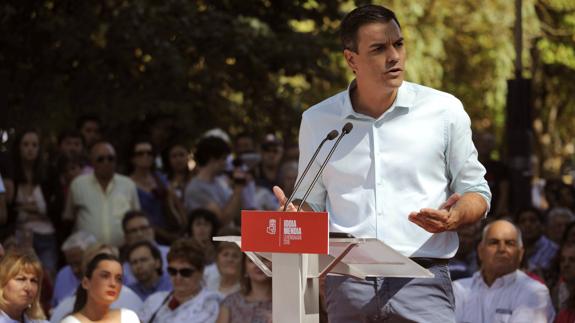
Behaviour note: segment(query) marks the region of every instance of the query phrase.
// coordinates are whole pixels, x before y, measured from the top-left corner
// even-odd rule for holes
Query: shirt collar
[[[474,274],[473,279],[475,284],[478,284],[483,287],[488,289],[491,288],[500,288],[507,287],[515,283],[517,276],[518,270],[514,271],[498,278],[493,282],[491,286],[487,286],[480,271],[478,271]]]
[[[415,98],[415,94],[414,90],[409,82],[403,81],[401,86],[399,87],[397,96],[391,108],[383,114],[380,118],[397,108],[404,110],[409,111],[414,104]],[[348,86],[346,91],[344,93],[343,100],[341,103],[341,116],[344,118],[364,118],[367,117],[354,111],[351,100],[351,91],[357,86],[355,78]]]

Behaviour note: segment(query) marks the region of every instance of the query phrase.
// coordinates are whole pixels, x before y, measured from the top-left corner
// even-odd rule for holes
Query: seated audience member
[[[139,321],[136,313],[128,309],[110,309],[111,304],[115,302],[119,297],[122,286],[122,265],[117,257],[109,254],[102,253],[95,256],[87,265],[81,283],[76,293],[76,299],[74,305],[73,313],[64,318],[62,323],[96,322],[119,323],[130,323]]]
[[[562,281],[559,286],[560,286],[566,289],[564,293],[560,293],[559,305],[559,313],[556,318],[555,323],[570,323],[575,322],[575,244],[568,244],[563,246],[560,251],[560,262],[559,262]]]
[[[110,308],[115,309],[128,309],[137,312],[143,304],[139,296],[132,291],[129,287],[123,286],[119,292],[119,297],[111,304]],[[105,254],[110,255],[116,258],[118,257],[118,252],[116,248],[112,246],[101,244],[96,244],[87,250],[84,254],[84,258],[82,264],[82,274],[84,278],[87,271],[88,265],[95,257],[101,254]],[[77,295],[75,294],[68,297],[61,301],[58,306],[54,309],[50,318],[50,322],[55,323],[60,323],[63,319],[63,318],[71,313],[75,312],[74,307]]]
[[[96,143],[102,139],[102,123],[101,119],[96,116],[90,115],[83,115],[77,119],[76,124],[76,128],[81,134],[83,138],[83,142],[88,149],[92,147]]]
[[[130,265],[131,271],[137,281],[128,286],[144,301],[151,295],[160,291],[169,291],[173,288],[167,275],[163,275],[162,262],[162,257],[158,248],[150,241],[144,240],[135,243],[131,245],[127,253],[127,259]]]
[[[162,163],[164,167],[165,174],[168,180],[168,184],[171,190],[173,190],[180,203],[182,208],[184,204],[184,192],[186,186],[192,177],[192,173],[188,165],[189,157],[190,153],[184,144],[178,143],[172,143],[162,154]]]
[[[567,208],[561,207],[556,207],[549,210],[547,214],[547,220],[546,231],[548,238],[557,244],[561,244],[562,239],[567,226],[575,220],[575,216],[572,211]]]
[[[141,208],[147,216],[156,234],[157,239],[163,243],[168,244],[176,240],[181,232],[177,232],[185,222],[184,218],[186,213],[183,208],[180,208],[180,204],[175,194],[168,185],[167,181],[160,173],[156,171],[154,160],[155,152],[152,143],[146,139],[140,139],[134,141],[129,152],[129,160],[127,172],[136,185]]]
[[[471,277],[478,268],[477,259],[477,254],[475,250],[478,239],[479,226],[479,222],[462,228],[457,231],[460,243],[456,254],[449,262],[450,275],[453,281],[463,278]]]
[[[239,290],[240,286],[242,252],[236,243],[228,242],[218,242],[216,249],[215,263],[206,267],[204,274],[204,279],[206,283],[206,288],[210,290],[218,292],[222,298]],[[242,235],[238,229],[224,228],[218,232],[218,236],[237,236]]]
[[[532,279],[518,269],[520,265],[524,252],[520,231],[511,223],[505,220],[498,220],[486,226],[483,232],[481,241],[477,249],[481,264],[480,271],[476,272],[472,277],[458,280],[453,282],[455,305],[456,322],[552,322],[555,314],[547,287],[539,282]]]
[[[189,222],[188,235],[202,247],[206,260],[206,264],[212,264],[215,259],[215,247],[213,237],[219,229],[220,225],[216,215],[212,212],[206,209],[197,209],[189,213]]]
[[[543,234],[545,222],[541,213],[537,208],[528,208],[518,212],[516,219],[516,222],[522,234],[524,243],[525,256],[527,259],[527,269],[544,278],[544,274],[550,266],[552,261],[556,255],[558,250],[558,245],[549,239]]]
[[[32,323],[36,323],[47,322],[40,301],[41,288],[43,275],[42,265],[38,259],[31,251],[27,251],[11,249],[0,261],[0,322],[5,323],[27,322]]]
[[[82,277],[82,263],[84,252],[93,245],[95,245],[97,242],[94,236],[84,231],[78,231],[70,236],[63,244],[61,249],[64,254],[67,264],[67,265],[60,269],[56,277],[52,301],[52,307],[56,307],[61,300],[74,294],[79,284]]]
[[[243,258],[242,273],[241,290],[226,297],[222,302],[217,322],[220,323],[236,323],[261,322],[272,323],[272,279],[266,275],[244,254]],[[271,268],[271,262],[264,260],[264,263]]]
[[[233,187],[230,188],[227,182],[220,177],[226,169],[227,158],[230,153],[230,149],[228,145],[224,140],[217,137],[205,137],[198,143],[195,155],[198,170],[197,174],[188,184],[185,190],[185,208],[190,211],[200,208],[207,208],[214,205],[217,206],[219,219],[222,225],[227,225],[240,216],[240,211],[243,207],[243,192],[247,175],[240,170],[235,170],[233,176],[234,182]]]
[[[126,252],[132,244],[142,241],[150,241],[159,249],[162,259],[164,276],[168,277],[166,272],[167,264],[167,255],[169,250],[168,246],[158,244],[155,239],[155,233],[146,215],[141,211],[128,211],[125,215],[122,221],[122,225],[125,237],[125,243],[122,252],[122,258],[124,261],[124,284],[128,286],[131,284],[137,282],[130,268],[127,258]]]
[[[280,165],[283,154],[283,143],[272,134],[267,134],[261,146],[261,160],[256,170],[255,180],[257,185],[268,189],[271,191],[273,187],[279,185],[278,178],[280,170]]]
[[[170,292],[159,292],[148,297],[139,315],[140,319],[143,323],[172,323],[176,322],[201,323],[215,322],[219,309],[220,298],[218,294],[203,288],[202,281],[205,261],[202,249],[195,241],[188,239],[183,239],[174,242],[168,255],[168,271],[174,290]]]
[[[140,209],[136,186],[132,180],[115,172],[116,166],[116,154],[112,145],[107,142],[100,142],[93,145],[91,152],[91,159],[94,169],[94,173],[79,176],[72,181],[64,214],[62,219],[74,223],[77,230],[82,230],[93,234],[100,242],[119,247],[124,241],[124,236],[121,225],[122,219],[126,211]]]

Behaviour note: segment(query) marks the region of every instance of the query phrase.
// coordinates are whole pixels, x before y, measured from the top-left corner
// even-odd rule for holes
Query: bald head
[[[110,143],[106,142],[98,142],[92,147],[91,152],[91,159],[92,165],[94,169],[94,175],[100,180],[108,180],[112,178],[114,174],[115,170],[116,163],[116,154],[114,148]]]
[[[481,243],[485,243],[487,235],[489,230],[496,230],[498,231],[503,229],[514,230],[516,235],[516,241],[519,247],[523,247],[523,244],[521,231],[519,228],[509,221],[505,220],[498,220],[493,222],[486,225],[483,230],[482,235]],[[495,226],[495,228],[491,229],[492,226]]]
[[[521,240],[521,234],[519,229],[511,222],[504,220],[497,220],[485,227],[481,241],[477,249],[479,258],[481,261],[481,271],[485,282],[489,286],[498,278],[519,269],[524,252]]]

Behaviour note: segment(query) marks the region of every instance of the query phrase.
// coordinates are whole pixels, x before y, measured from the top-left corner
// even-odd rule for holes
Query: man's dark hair
[[[66,129],[64,130],[63,130],[59,133],[57,143],[59,145],[65,140],[63,139],[72,138],[77,138],[83,141],[81,142],[84,144],[82,135],[81,134],[78,130],[72,129]]]
[[[151,242],[147,240],[143,240],[134,243],[129,246],[126,255],[126,259],[129,263],[130,261],[130,257],[133,251],[141,247],[147,247],[150,251],[150,252],[154,259],[159,261],[160,262],[160,266],[159,267],[156,271],[157,272],[159,276],[161,276],[163,272],[162,267],[163,267],[163,263],[161,253],[157,246],[155,245]]]
[[[194,222],[199,219],[204,219],[212,225],[212,229],[211,236],[213,237],[219,230],[221,225],[215,213],[207,209],[198,208],[198,209],[193,210],[189,213],[188,218],[188,233],[192,235],[192,230]]]
[[[343,19],[340,26],[340,35],[343,48],[356,52],[358,51],[358,38],[357,34],[359,29],[364,25],[372,23],[387,23],[394,20],[401,29],[400,24],[396,17],[394,12],[382,6],[370,4],[362,6],[358,7],[347,14]]]
[[[94,115],[83,115],[79,117],[78,117],[76,121],[76,129],[79,130],[83,127],[86,122],[93,122],[98,124],[101,129],[102,127],[102,121],[98,116]]]
[[[126,227],[127,223],[133,219],[138,217],[142,217],[148,219],[147,215],[142,211],[138,210],[131,210],[126,212],[122,220],[122,228],[124,232],[126,231]]]
[[[535,214],[537,219],[540,223],[542,225],[543,225],[547,222],[544,214],[538,209],[530,206],[531,207],[525,207],[519,210],[516,214],[515,219],[515,223],[519,223],[521,216],[526,213],[531,213]]]
[[[229,146],[223,139],[216,137],[211,136],[201,139],[196,148],[195,159],[199,167],[207,165],[210,160],[217,160],[225,157],[231,153],[231,150]]]

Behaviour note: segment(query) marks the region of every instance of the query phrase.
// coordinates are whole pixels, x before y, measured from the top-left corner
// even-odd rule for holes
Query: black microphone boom
[[[349,122],[343,126],[342,131],[334,145],[327,156],[313,180],[302,199],[302,200],[298,207],[297,212],[299,212],[306,200],[314,186],[318,180],[323,171],[338,145],[341,140],[346,134],[350,133],[353,128],[353,124]]]
[[[330,131],[320,144],[316,149],[312,157],[308,163],[305,169],[295,185],[292,193],[286,202],[284,206],[283,211],[286,211],[287,207],[292,201],[303,180],[310,168],[313,162],[316,158],[323,145],[324,145],[326,141],[335,139],[339,134],[338,130],[333,129],[335,130]]]

